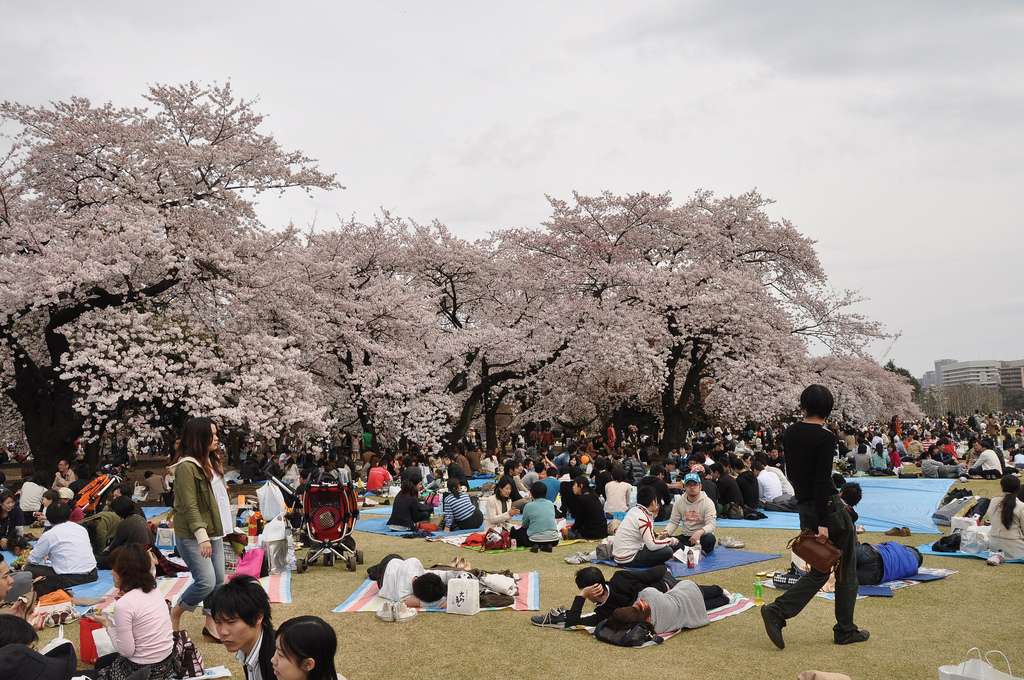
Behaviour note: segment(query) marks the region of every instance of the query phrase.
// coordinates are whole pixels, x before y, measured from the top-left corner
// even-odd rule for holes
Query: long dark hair
[[[210,448],[213,438],[213,421],[204,417],[194,417],[188,419],[185,423],[182,430],[177,451],[176,461],[184,457],[192,457],[199,462],[207,476],[212,478],[215,470],[213,461],[211,459]]]
[[[281,624],[277,631],[277,645],[280,652],[298,666],[306,659],[312,659],[315,663],[314,668],[307,673],[307,680],[337,680],[337,674],[334,663],[334,658],[337,648],[337,638],[334,629],[319,617],[306,615],[290,619]]]
[[[1000,484],[1002,490],[1005,494],[1001,508],[1000,518],[1005,528],[1010,529],[1012,524],[1015,508],[1016,510],[1017,494],[1021,486],[1020,479],[1015,475],[1011,474],[1002,477]]]

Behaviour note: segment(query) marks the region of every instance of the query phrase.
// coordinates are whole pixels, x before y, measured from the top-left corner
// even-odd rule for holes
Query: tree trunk
[[[59,380],[56,384],[40,385],[42,389],[32,390],[16,383],[14,399],[24,422],[25,433],[33,459],[34,474],[42,476],[38,483],[50,486],[59,459],[71,456],[74,450],[74,442],[82,433],[80,415],[73,409],[73,397],[70,390]]]

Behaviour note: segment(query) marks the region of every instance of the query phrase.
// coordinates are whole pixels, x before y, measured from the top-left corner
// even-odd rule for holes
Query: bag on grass
[[[952,517],[960,515],[970,506],[974,504],[975,500],[973,496],[968,496],[954,499],[941,507],[932,514],[932,521],[936,524],[944,526],[950,526]]]
[[[29,621],[38,631],[48,627],[54,627],[73,622],[79,618],[70,595],[65,590],[58,590],[39,597],[35,608],[29,617]]]
[[[87,664],[94,665],[99,656],[94,639],[94,634],[98,631],[103,629],[103,625],[99,622],[89,617],[84,617],[79,620],[79,657],[81,661]]]
[[[961,532],[961,551],[967,553],[975,554],[987,552],[989,548],[989,535],[991,530],[991,526],[977,526],[964,528]]]
[[[947,553],[954,553],[959,551],[961,546],[961,533],[954,533],[949,535],[944,536],[932,544],[931,548],[934,552]]]
[[[205,672],[201,655],[185,630],[173,631],[172,666],[175,676],[181,678],[190,678],[203,676]]]
[[[485,550],[503,550],[511,547],[511,538],[508,529],[500,529],[493,527],[486,532],[483,546]]]
[[[480,610],[480,582],[473,578],[453,578],[448,583],[446,610],[449,614],[476,615]]]
[[[514,596],[517,592],[517,586],[514,578],[500,574],[483,574],[480,578],[481,585],[486,589],[492,592],[502,594],[509,596]]]
[[[269,574],[269,569],[266,563],[266,553],[263,547],[251,547],[246,552],[238,561],[236,565],[234,577],[243,576],[250,576],[257,579],[261,577]]]
[[[959,664],[940,666],[938,670],[939,680],[1023,680],[1018,676],[1014,676],[1008,660],[1002,652],[995,650],[987,652],[983,657],[979,648],[973,648],[968,651],[969,657],[973,651],[977,653],[977,658],[973,657]],[[1000,671],[988,660],[991,655],[998,655],[1006,666],[1007,672]]]
[[[638,647],[652,641],[659,644],[663,642],[662,638],[658,636],[645,624],[637,623],[625,629],[614,629],[608,626],[608,622],[605,620],[598,623],[593,634],[597,639],[610,644],[627,647]]]

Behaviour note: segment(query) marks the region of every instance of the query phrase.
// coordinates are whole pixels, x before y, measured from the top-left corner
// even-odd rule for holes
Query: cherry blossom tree
[[[83,419],[71,381],[92,373],[73,354],[87,348],[72,335],[85,328],[90,348],[106,345],[102,330],[160,318],[148,315],[167,304],[186,314],[193,296],[216,296],[218,287],[231,287],[234,274],[251,267],[262,256],[255,237],[265,231],[255,215],[253,197],[268,191],[337,187],[334,177],[317,169],[312,160],[298,151],[286,151],[260,129],[263,120],[251,101],[235,97],[229,85],[208,87],[193,84],[153,86],[145,97],[150,108],[97,106],[80,97],[40,108],[8,102],[0,105],[0,115],[18,127],[11,150],[0,165],[0,361],[6,392],[18,408],[38,468],[47,472],[82,432]],[[122,395],[89,393],[94,403],[121,399]],[[96,362],[113,361],[112,372],[120,371],[117,357],[93,353]],[[136,383],[125,378],[109,383],[113,389]],[[156,337],[171,331],[173,324],[155,329]],[[110,315],[123,310],[128,315],[115,321]],[[273,356],[286,346],[265,348]],[[128,352],[131,343],[114,344]],[[188,402],[190,406],[212,406],[202,402]],[[65,378],[65,364],[75,369]]]
[[[703,191],[676,207],[668,194],[574,196],[572,202],[549,198],[554,212],[541,231],[519,230],[506,235],[543,258],[570,280],[570,287],[581,298],[606,310],[598,317],[612,320],[635,349],[639,365],[625,369],[624,375],[657,375],[659,379],[635,385],[640,401],[657,402],[664,430],[663,450],[679,446],[687,429],[709,416],[732,420],[769,416],[791,403],[792,391],[804,374],[810,343],[817,343],[839,355],[855,355],[882,332],[877,325],[849,311],[857,296],[849,292],[832,292],[811,242],[786,220],[772,220],[765,211],[769,202],[755,192],[719,198]],[[608,327],[580,336],[579,357],[609,351],[592,341],[608,332]],[[555,380],[549,387],[556,391],[563,382]]]
[[[885,369],[873,359],[855,356],[830,356],[816,357],[809,362],[806,381],[823,384],[830,389],[835,399],[834,415],[844,420],[861,425],[888,421],[894,415],[906,420],[922,418],[923,413],[913,399],[913,385],[905,377]]]

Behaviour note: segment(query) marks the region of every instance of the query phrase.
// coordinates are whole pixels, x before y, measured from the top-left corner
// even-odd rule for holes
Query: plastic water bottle
[[[759,606],[763,605],[763,585],[759,580],[755,580],[753,585],[754,599],[755,605]]]

